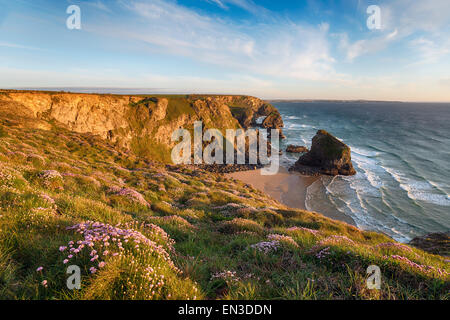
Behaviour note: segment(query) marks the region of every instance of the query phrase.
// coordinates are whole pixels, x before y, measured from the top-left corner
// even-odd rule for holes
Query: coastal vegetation
[[[201,117],[217,125],[233,124],[244,126],[234,118],[219,118],[231,112],[217,101],[247,101],[245,108],[253,108],[250,100],[257,104],[252,119],[264,104],[248,98],[202,97],[193,102],[182,97],[140,97],[130,104],[130,97],[88,97],[96,103],[90,105],[78,96],[47,94],[64,102],[58,106],[55,99],[49,111],[44,102],[48,97],[40,93],[33,97],[11,99],[7,94],[0,101],[0,298],[7,299],[343,299],[448,299],[450,286],[448,259],[395,241],[383,234],[361,230],[345,223],[329,219],[320,214],[287,207],[252,187],[236,180],[192,166],[174,166],[154,157],[170,146],[163,140],[167,130]],[[371,265],[378,265],[382,272],[381,290],[368,290],[366,269]],[[71,264],[81,268],[81,290],[70,290],[66,285],[67,269]],[[150,137],[158,144],[150,145],[151,152],[146,153],[142,137]],[[116,114],[103,115],[108,103],[116,103]],[[91,123],[83,108],[95,114],[97,122]],[[136,108],[132,124],[122,122]],[[162,117],[164,109],[173,111],[178,116]],[[34,112],[25,111],[28,105],[34,105]],[[76,108],[76,122],[69,115]],[[105,103],[104,109],[98,102]]]

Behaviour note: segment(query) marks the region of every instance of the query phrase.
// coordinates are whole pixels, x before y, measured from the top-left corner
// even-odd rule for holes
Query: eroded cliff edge
[[[9,112],[38,120],[52,120],[64,125],[70,130],[80,133],[92,133],[110,141],[118,146],[128,149],[141,156],[147,156],[159,161],[170,162],[170,149],[176,144],[171,141],[172,132],[179,128],[192,129],[195,121],[202,121],[205,128],[231,129],[246,128],[255,125],[258,118],[265,117],[264,128],[279,128],[283,127],[281,116],[276,108],[263,100],[251,96],[217,95],[212,96],[200,95],[128,95],[88,94],[57,92],[0,90],[0,111]]]

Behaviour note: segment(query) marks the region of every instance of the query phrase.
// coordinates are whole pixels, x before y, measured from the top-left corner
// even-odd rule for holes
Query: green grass
[[[419,249],[399,245],[385,235],[361,230],[314,213],[286,207],[260,192],[221,175],[185,167],[168,166],[144,159],[164,152],[154,146],[155,153],[137,152],[141,157],[123,151],[94,136],[70,132],[55,125],[50,132],[27,127],[24,119],[1,115],[4,124],[0,138],[0,299],[291,299],[449,299],[448,262],[442,257],[425,253]],[[82,234],[67,228],[88,221],[102,223],[141,234],[146,240],[139,243],[122,241],[123,250],[111,239],[108,247],[109,255],[104,255],[103,241],[95,241],[92,248],[101,254],[97,260],[91,261],[90,250],[84,249],[64,265],[68,248],[61,252],[60,247],[84,239]],[[373,264],[381,266],[383,283],[380,291],[366,289],[366,268]],[[82,273],[82,289],[77,291],[68,291],[66,269],[69,264],[79,265]],[[271,241],[275,237],[280,240],[276,250],[265,253],[255,249],[254,244]],[[41,173],[47,170],[56,170],[62,176],[46,180]],[[135,197],[119,191],[125,188],[136,191]],[[175,106],[180,113],[189,106],[184,104]],[[141,203],[136,199],[144,199],[148,205]],[[153,244],[159,245],[164,251],[155,248]],[[100,259],[106,266],[99,267]],[[92,266],[98,270],[91,274]],[[325,249],[328,254],[318,254]]]

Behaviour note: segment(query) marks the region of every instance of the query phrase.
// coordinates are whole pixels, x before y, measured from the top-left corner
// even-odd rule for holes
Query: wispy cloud
[[[253,26],[244,26],[225,20],[218,20],[206,15],[201,14],[173,2],[168,2],[157,0],[149,0],[145,1],[135,0],[123,4],[133,15],[132,22],[122,21],[128,26],[124,32],[122,26],[111,25],[106,28],[99,28],[113,36],[135,39],[149,45],[152,49],[167,53],[184,56],[200,61],[235,70],[250,72],[254,74],[319,80],[329,78],[331,74],[335,74],[333,67],[335,60],[331,55],[328,40],[328,24],[324,23],[319,25],[296,24],[285,20],[280,20],[275,24],[260,24]]]
[[[84,0],[81,4],[84,5],[92,7],[105,12],[110,13],[112,12],[111,8],[102,1],[100,0],[92,1],[94,0]],[[73,1],[74,4],[80,4],[80,3],[80,1]],[[112,2],[113,4],[113,1],[110,0],[110,4]]]
[[[225,10],[228,10],[228,8],[225,4],[224,1],[220,0],[206,0],[207,2],[215,4],[221,8]]]
[[[346,55],[346,60],[350,62],[360,56],[367,54],[372,54],[380,51],[385,49],[389,44],[395,40],[398,34],[398,30],[396,29],[388,34],[369,39],[364,39],[360,40],[350,43],[347,34],[340,34],[340,48],[345,51]]]
[[[0,47],[3,47],[17,49],[34,50],[41,50],[43,49],[35,47],[23,45],[14,43],[0,42]]]
[[[262,6],[256,4],[254,1],[250,0],[205,0],[211,3],[213,3],[217,5],[221,8],[227,10],[229,9],[229,6],[235,6],[247,11],[255,15],[262,16],[266,16],[269,14],[269,10],[268,10]]]
[[[450,38],[446,39],[439,39],[439,42],[428,38],[423,37],[419,37],[411,41],[410,44],[411,48],[420,53],[419,54],[420,60],[414,64],[422,64],[433,63],[437,62],[442,58],[450,54]]]
[[[363,55],[375,53],[384,49],[394,42],[405,40],[407,37],[411,37],[420,32],[431,33],[435,36],[440,34],[444,34],[448,32],[450,25],[450,1],[446,0],[432,0],[426,1],[404,0],[398,0],[394,1],[384,1],[380,2],[381,12],[382,29],[370,32],[366,32],[366,37],[349,43],[348,36],[343,37],[341,43],[341,47],[347,51],[346,56],[347,60],[351,61]],[[430,52],[426,53],[419,44],[425,44],[421,36],[416,39],[417,49],[425,53],[425,58],[432,62],[431,55],[437,58],[438,54]],[[365,9],[369,3],[365,0],[363,5],[360,0],[359,7],[365,11]]]

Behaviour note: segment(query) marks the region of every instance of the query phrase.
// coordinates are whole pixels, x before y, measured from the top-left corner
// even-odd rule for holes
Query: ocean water
[[[347,177],[342,176],[332,177],[324,176],[308,188],[306,206],[309,210],[324,213],[337,210],[353,218],[358,226],[364,229],[381,231],[399,241],[406,242],[419,235],[450,230],[450,104],[366,102],[360,103],[317,102],[309,103],[279,102],[274,104],[282,115],[285,125],[284,133],[288,138],[281,143],[283,151],[288,144],[311,146],[311,140],[318,129],[325,129],[351,147],[353,164],[357,172],[357,176]],[[298,159],[298,155],[284,154],[281,160],[282,166],[289,167]]]

